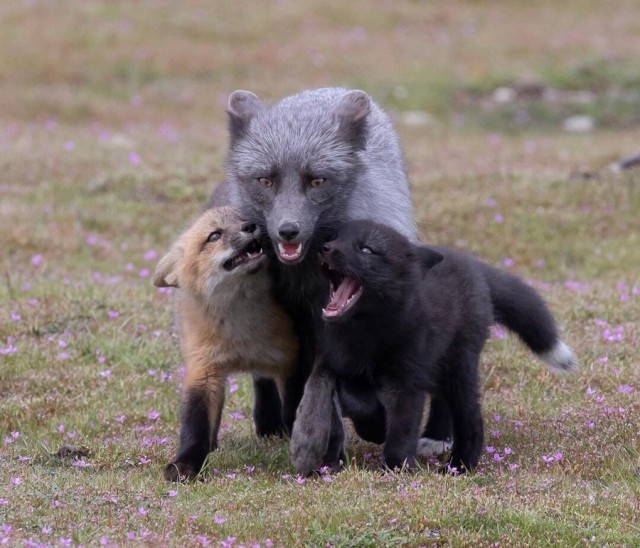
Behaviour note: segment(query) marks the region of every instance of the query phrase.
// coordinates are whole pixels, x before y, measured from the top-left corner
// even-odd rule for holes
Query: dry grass
[[[614,159],[638,151],[638,96],[640,41],[636,3],[548,2],[293,2],[180,2],[72,2],[63,4],[33,1],[1,3],[0,10],[0,303],[0,478],[0,541],[12,544],[223,544],[371,546],[396,545],[636,545],[640,537],[639,310],[640,294],[640,190],[637,172],[614,177],[605,167]],[[427,240],[461,245],[530,279],[547,297],[583,367],[569,378],[548,373],[512,339],[490,341],[483,364],[488,447],[477,474],[466,478],[441,478],[428,469],[412,476],[377,473],[379,448],[351,439],[352,466],[340,475],[303,482],[292,476],[284,440],[256,441],[250,420],[251,390],[246,378],[231,382],[219,452],[212,455],[205,483],[171,487],[161,481],[161,468],[175,448],[180,357],[172,334],[169,295],[155,291],[146,272],[207,197],[214,182],[221,177],[226,142],[224,107],[228,92],[246,87],[269,99],[327,83],[366,88],[396,115],[406,152],[418,218]],[[495,85],[516,85],[525,78],[559,90],[592,92],[590,104],[525,98],[501,107],[490,100]],[[580,136],[561,132],[562,117],[582,111],[595,117],[596,131]],[[428,111],[424,126],[404,124],[409,110]],[[56,457],[63,445],[88,449],[87,456]]]

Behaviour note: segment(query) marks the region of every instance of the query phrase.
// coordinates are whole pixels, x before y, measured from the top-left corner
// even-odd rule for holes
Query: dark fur
[[[515,276],[502,272],[459,252],[440,247],[426,247],[413,244],[392,229],[368,221],[358,221],[342,226],[335,240],[325,245],[323,259],[333,269],[359,281],[363,287],[361,297],[341,316],[327,319],[325,334],[325,366],[335,373],[343,412],[353,420],[357,432],[366,439],[379,443],[385,440],[384,459],[387,467],[414,466],[425,394],[433,395],[431,416],[426,429],[436,440],[454,436],[449,465],[460,471],[472,470],[478,463],[483,441],[483,424],[480,402],[478,363],[491,326],[496,319],[515,332],[538,354],[548,352],[560,345],[554,320],[540,296]]]

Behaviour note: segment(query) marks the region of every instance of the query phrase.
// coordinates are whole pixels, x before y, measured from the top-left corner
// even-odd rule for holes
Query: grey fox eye
[[[260,177],[262,178],[258,178],[259,183],[266,187],[271,187],[273,186],[273,182],[271,179],[264,177]]]
[[[309,183],[311,187],[316,188],[320,187],[326,180],[327,179],[321,178],[316,178],[312,180]]]
[[[215,231],[211,233],[210,233],[207,239],[207,242],[213,242],[219,240],[221,236],[221,232],[219,231]]]
[[[365,245],[363,245],[360,247],[360,251],[363,253],[367,254],[371,254],[373,253],[372,249]]]

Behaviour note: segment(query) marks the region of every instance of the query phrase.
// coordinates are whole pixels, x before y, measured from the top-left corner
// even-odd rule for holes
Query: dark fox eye
[[[265,177],[261,177],[259,178],[258,179],[259,183],[264,186],[269,188],[273,186],[273,181],[270,179]]]
[[[325,183],[326,179],[322,178],[314,178],[309,183],[311,187],[316,188],[320,187],[321,186]]]
[[[216,241],[220,239],[222,234],[221,233],[220,231],[215,231],[211,233],[210,233],[207,239],[207,242],[212,242]]]
[[[373,254],[373,252],[371,248],[365,245],[361,245],[360,247],[360,251],[363,253],[368,254]]]

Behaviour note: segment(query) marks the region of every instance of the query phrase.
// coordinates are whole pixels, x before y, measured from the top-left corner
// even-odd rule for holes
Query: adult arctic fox
[[[397,136],[388,117],[364,91],[337,88],[324,88],[302,92],[266,106],[254,93],[239,90],[231,94],[228,104],[230,143],[224,182],[214,192],[210,205],[230,203],[241,210],[245,218],[255,221],[269,236],[273,245],[271,267],[276,295],[292,317],[300,342],[298,377],[287,388],[281,416],[279,399],[274,383],[260,379],[255,382],[256,397],[254,416],[258,434],[270,434],[291,429],[303,388],[316,354],[316,336],[321,330],[320,310],[327,297],[326,285],[322,281],[317,254],[319,247],[338,225],[351,220],[364,219],[386,224],[412,240],[417,240],[409,185]]]

